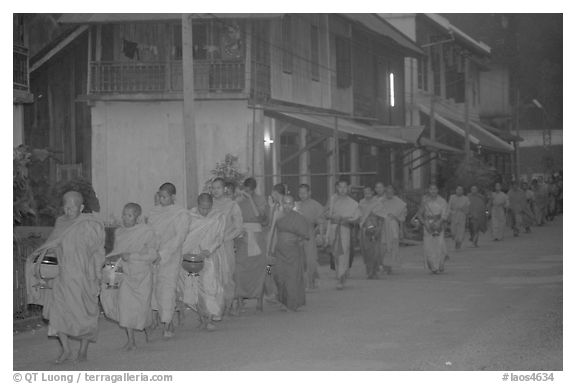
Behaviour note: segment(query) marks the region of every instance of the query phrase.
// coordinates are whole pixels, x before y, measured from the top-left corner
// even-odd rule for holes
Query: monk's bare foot
[[[54,361],[54,364],[61,364],[66,362],[70,362],[74,359],[72,359],[72,355],[70,351],[63,351],[59,357]]]
[[[87,354],[81,353],[79,353],[75,361],[79,363],[86,362],[87,360]]]
[[[217,329],[215,325],[211,323],[207,323],[206,326],[206,330],[209,331],[215,331]]]
[[[174,333],[170,331],[165,331],[164,330],[163,335],[164,340],[168,340],[173,338],[174,337]]]
[[[126,352],[132,351],[136,349],[136,345],[132,343],[128,343],[121,349]]]

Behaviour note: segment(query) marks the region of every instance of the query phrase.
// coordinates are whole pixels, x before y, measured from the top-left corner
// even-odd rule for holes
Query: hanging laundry
[[[138,45],[136,42],[129,41],[125,39],[123,39],[123,47],[122,49],[125,56],[131,59],[137,58],[135,59],[140,60],[140,55]]]

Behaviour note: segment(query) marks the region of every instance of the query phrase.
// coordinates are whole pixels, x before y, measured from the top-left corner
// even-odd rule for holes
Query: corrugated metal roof
[[[383,18],[377,14],[359,13],[351,13],[347,14],[339,14],[351,20],[361,24],[366,28],[380,35],[387,37],[401,47],[413,53],[414,54],[423,55],[424,53],[419,46],[414,43],[410,38],[397,29]]]

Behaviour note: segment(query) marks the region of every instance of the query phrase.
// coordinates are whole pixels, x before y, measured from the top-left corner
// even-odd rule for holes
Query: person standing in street
[[[468,195],[469,203],[470,201],[469,214],[469,221],[470,239],[475,247],[478,247],[479,234],[486,232],[487,209],[485,196],[479,193],[477,186],[472,186]]]
[[[457,186],[455,193],[449,197],[449,217],[451,234],[455,241],[455,249],[460,249],[462,245],[465,236],[466,220],[469,213],[470,201],[468,197],[464,195],[464,190],[462,186]]]
[[[514,237],[518,237],[521,229],[524,225],[523,216],[527,206],[526,192],[519,188],[517,182],[513,182],[510,189],[508,193],[510,221],[513,232]]]
[[[447,248],[445,242],[445,232],[444,227],[449,214],[448,203],[439,195],[437,185],[433,184],[429,187],[428,194],[423,197],[419,210],[416,215],[424,227],[423,247],[425,264],[434,275],[445,271],[444,265],[448,255]]]
[[[360,214],[357,202],[349,196],[349,183],[345,180],[340,180],[336,185],[336,189],[337,193],[331,197],[328,206],[327,220],[329,220],[329,224],[327,230],[327,235],[335,263],[337,283],[336,288],[342,290],[349,273],[350,261],[351,225],[360,218]]]
[[[359,222],[360,230],[360,246],[366,269],[367,279],[377,279],[380,263],[380,251],[381,223],[383,220],[374,215],[374,212],[377,207],[382,208],[380,201],[374,196],[374,192],[371,186],[365,186],[363,190],[364,198],[359,201],[359,208],[361,217]]]
[[[308,220],[309,234],[308,239],[304,241],[304,250],[306,257],[306,263],[305,267],[306,273],[306,289],[311,290],[317,288],[317,280],[319,276],[318,271],[318,257],[316,239],[316,234],[318,230],[322,225],[324,221],[324,207],[318,202],[311,198],[311,190],[309,184],[300,184],[298,193],[300,201],[296,202],[295,210]]]
[[[383,223],[381,232],[380,247],[380,255],[383,270],[388,274],[392,273],[393,269],[398,269],[401,265],[399,247],[402,229],[402,224],[405,220],[407,212],[407,206],[405,202],[395,195],[395,191],[394,186],[390,185],[386,187],[384,196],[379,201],[380,205],[375,208],[374,213],[383,219]]]
[[[499,241],[503,239],[503,235],[506,224],[506,210],[509,205],[508,197],[501,189],[501,184],[497,182],[494,186],[494,190],[491,195],[489,203],[488,211],[490,212],[493,241]]]

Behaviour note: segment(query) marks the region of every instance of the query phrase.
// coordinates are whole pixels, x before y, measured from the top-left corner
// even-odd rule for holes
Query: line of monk
[[[155,207],[144,217],[140,204],[129,202],[122,210],[122,226],[115,231],[113,249],[107,256],[104,251],[105,233],[103,222],[93,215],[84,213],[83,195],[72,190],[63,195],[63,215],[57,219],[55,228],[45,243],[28,258],[26,276],[29,303],[43,305],[43,315],[49,322],[48,335],[58,337],[62,350],[55,363],[86,360],[89,343],[96,340],[101,305],[105,315],[126,331],[127,339],[124,350],[136,349],[135,331],[144,331],[147,339],[152,331],[161,330],[164,340],[175,337],[175,327],[188,307],[198,313],[199,327],[212,332],[224,317],[237,315],[244,310],[246,300],[257,299],[257,309],[262,310],[264,301],[274,302],[284,311],[296,311],[306,303],[306,291],[318,289],[318,250],[323,248],[330,254],[336,289],[343,290],[349,276],[354,227],[358,226],[360,244],[368,279],[378,279],[380,273],[391,274],[401,267],[399,246],[408,205],[395,194],[395,189],[380,182],[363,188],[364,198],[358,203],[349,196],[349,183],[343,179],[335,184],[336,192],[324,207],[312,198],[309,184],[301,184],[298,189],[299,202],[288,193],[284,184],[274,184],[270,198],[266,199],[256,193],[257,184],[254,178],[246,178],[240,191],[220,177],[210,182],[210,193],[199,194],[196,207],[188,211],[176,204],[176,187],[170,183],[162,184],[155,196]],[[486,212],[491,210],[495,239],[501,238],[500,205],[507,205],[521,195],[515,186],[504,196],[497,185],[488,205],[475,186],[467,197],[460,186],[447,202],[438,194],[438,187],[431,185],[412,221],[424,227],[423,250],[425,264],[433,274],[443,272],[448,253],[444,238],[445,224],[449,222],[457,250],[462,246],[467,219],[473,244],[477,246],[478,234],[486,230]],[[55,255],[58,272],[51,278],[46,277],[48,254]],[[513,204],[515,235],[524,209],[523,204]],[[69,339],[80,340],[78,356],[73,357]]]

